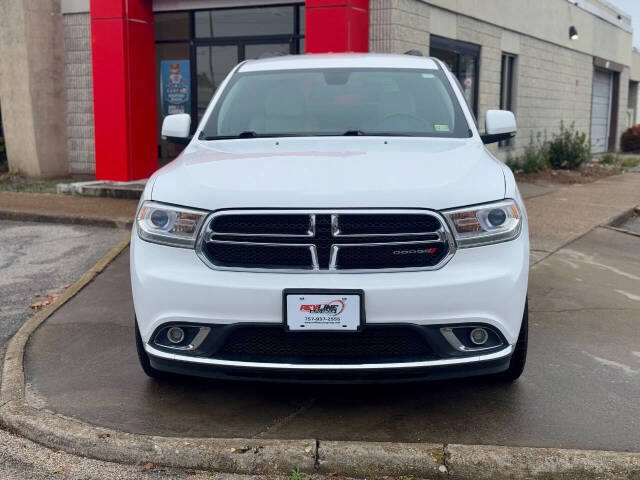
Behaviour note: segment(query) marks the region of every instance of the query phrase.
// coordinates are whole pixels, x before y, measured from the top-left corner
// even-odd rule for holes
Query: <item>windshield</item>
[[[368,69],[320,69],[250,72],[236,74],[230,81],[204,127],[201,138],[209,139],[272,136],[369,135],[385,135],[469,138],[471,133],[457,100],[443,73],[438,70],[410,69]]]

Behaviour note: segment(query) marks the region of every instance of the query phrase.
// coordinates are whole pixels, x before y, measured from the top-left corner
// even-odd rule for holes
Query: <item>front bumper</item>
[[[501,372],[508,368],[511,355],[514,347],[510,345],[499,351],[491,354],[452,359],[386,364],[360,364],[354,365],[266,363],[243,362],[204,358],[192,358],[160,351],[146,344],[145,348],[149,356],[151,365],[158,370],[177,374],[222,379],[308,383],[325,382],[336,383],[402,382],[450,379],[493,374]]]
[[[449,263],[440,270],[384,273],[264,273],[214,270],[205,265],[192,250],[163,246],[142,241],[134,233],[131,246],[131,274],[134,303],[142,341],[154,367],[160,370],[228,378],[264,378],[299,381],[301,376],[340,381],[343,377],[347,381],[388,376],[398,379],[446,378],[493,373],[506,369],[520,330],[527,289],[529,257],[528,233],[525,224],[521,235],[513,241],[488,246],[458,250]],[[320,289],[362,289],[365,293],[366,325],[401,324],[434,326],[469,324],[484,324],[494,328],[504,337],[505,347],[489,353],[427,360],[418,362],[323,364],[237,361],[169,352],[156,348],[149,343],[158,327],[170,323],[209,325],[260,324],[282,323],[282,291],[287,288]]]

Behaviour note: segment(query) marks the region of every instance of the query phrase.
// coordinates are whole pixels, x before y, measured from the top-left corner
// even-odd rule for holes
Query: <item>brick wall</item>
[[[95,170],[94,145],[93,106],[90,18],[89,13],[63,14],[65,54],[65,67],[67,90],[67,114],[69,165],[70,173],[77,174],[93,174]]]
[[[429,5],[421,0],[371,0],[370,26],[370,49],[377,52],[402,53],[410,48],[417,48],[428,54],[429,37],[432,26],[430,21],[443,15],[455,16],[455,28],[446,36],[453,39],[481,45],[480,64],[478,110],[480,130],[484,130],[484,117],[487,110],[499,108],[500,98],[501,56],[504,50],[517,55],[514,98],[515,112],[519,129],[511,148],[498,150],[497,145],[491,145],[489,149],[504,161],[510,156],[520,156],[531,139],[550,137],[559,130],[561,119],[567,126],[573,123],[576,129],[590,135],[591,97],[593,74],[593,56],[515,32],[466,16],[445,11]],[[630,69],[626,68],[620,75],[619,111],[617,142],[628,121],[626,112]],[[506,36],[509,44],[518,46],[513,52],[504,42]],[[442,28],[439,24],[433,28]]]
[[[412,49],[418,49],[428,55],[429,47],[429,35],[428,31],[429,19],[429,6],[415,0],[370,0],[370,51],[381,53],[402,53]]]
[[[592,56],[576,52],[529,37],[521,36],[521,51],[518,57],[517,94],[516,114],[520,129],[515,143],[516,147],[514,154],[520,154],[531,138],[550,136],[558,131],[561,119],[567,127],[574,123],[575,129],[589,135],[591,111],[591,95],[594,69]]]

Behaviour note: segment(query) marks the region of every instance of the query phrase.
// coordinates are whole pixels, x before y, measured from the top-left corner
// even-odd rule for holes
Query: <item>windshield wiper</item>
[[[201,140],[216,140],[231,139],[254,138],[258,138],[261,136],[254,131],[244,131],[240,133],[235,135],[208,136],[201,138]]]
[[[410,133],[392,132],[369,132],[357,129],[348,130],[341,135],[346,136],[374,136],[378,137],[379,136],[400,137],[419,136]]]

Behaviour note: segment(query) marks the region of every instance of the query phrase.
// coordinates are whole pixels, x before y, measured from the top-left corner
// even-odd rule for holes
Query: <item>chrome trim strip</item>
[[[198,332],[190,344],[186,346],[178,346],[162,345],[162,347],[169,349],[181,351],[191,351],[196,349],[200,346],[212,329],[209,327],[200,327]],[[193,327],[193,325],[172,325],[170,326],[186,327]]]
[[[311,264],[308,266],[314,270],[319,270],[319,264],[316,245],[314,244],[301,244],[281,243],[253,242],[226,240],[209,240],[205,243],[216,244],[241,245],[250,246],[282,247],[291,247],[308,248],[311,256]],[[263,268],[268,271],[279,270],[281,269],[279,267],[267,268]],[[258,270],[254,269],[246,268],[242,271],[253,270]],[[211,263],[216,266],[212,268],[224,268]],[[302,267],[298,270],[303,271],[305,267]]]
[[[503,345],[502,340],[500,344],[489,347],[479,347],[475,348],[467,347],[461,343],[457,336],[453,332],[454,328],[470,328],[467,326],[463,327],[444,327],[440,328],[440,332],[450,345],[457,350],[464,352],[468,352],[481,351],[492,349],[499,347]],[[481,327],[487,329],[486,325]]]
[[[499,351],[489,354],[458,358],[412,362],[368,364],[304,364],[247,362],[198,357],[174,354],[154,349],[149,344],[145,344],[145,349],[148,354],[165,359],[204,365],[228,367],[238,367],[268,369],[305,370],[338,370],[342,371],[361,370],[379,371],[407,368],[416,368],[433,367],[480,362],[504,358],[512,354],[514,348],[511,344]]]
[[[405,209],[395,208],[383,209],[379,208],[373,209],[270,209],[258,210],[254,209],[240,210],[220,210],[210,213],[203,222],[196,242],[195,249],[197,256],[210,268],[216,270],[244,272],[273,273],[300,274],[312,273],[329,274],[393,273],[398,272],[426,271],[437,270],[443,267],[451,260],[457,249],[455,241],[448,222],[443,215],[434,210],[413,208]],[[292,244],[296,246],[314,246],[313,254],[316,264],[310,268],[247,268],[236,266],[218,266],[211,262],[203,251],[205,239],[210,239],[212,233],[210,229],[211,222],[216,216],[228,214],[300,214],[302,213],[313,216],[315,233],[315,215],[336,215],[352,213],[357,214],[412,214],[428,214],[440,220],[441,228],[436,232],[429,232],[439,234],[442,241],[448,241],[448,253],[439,263],[431,267],[384,268],[372,269],[320,269],[317,260],[317,252],[314,245],[302,244]],[[258,243],[246,242],[254,245]],[[288,236],[278,236],[286,238]]]
[[[273,234],[261,233],[257,234],[251,233],[239,233],[217,232],[211,229],[209,239],[214,236],[227,236],[232,237],[236,236],[251,237],[287,237],[298,238],[302,237],[306,238],[315,236],[316,228],[316,218],[315,214],[308,214],[304,212],[298,212],[297,215],[305,215],[309,217],[309,228],[305,234]],[[261,211],[256,212],[252,211],[225,211],[217,215],[212,215],[208,223],[212,222],[214,217],[232,215],[264,214],[269,215],[273,215],[296,214],[291,212],[284,213],[280,212],[270,212],[266,213]]]
[[[339,215],[333,214],[331,216],[331,226],[332,236],[335,237],[340,236],[339,219]]]

